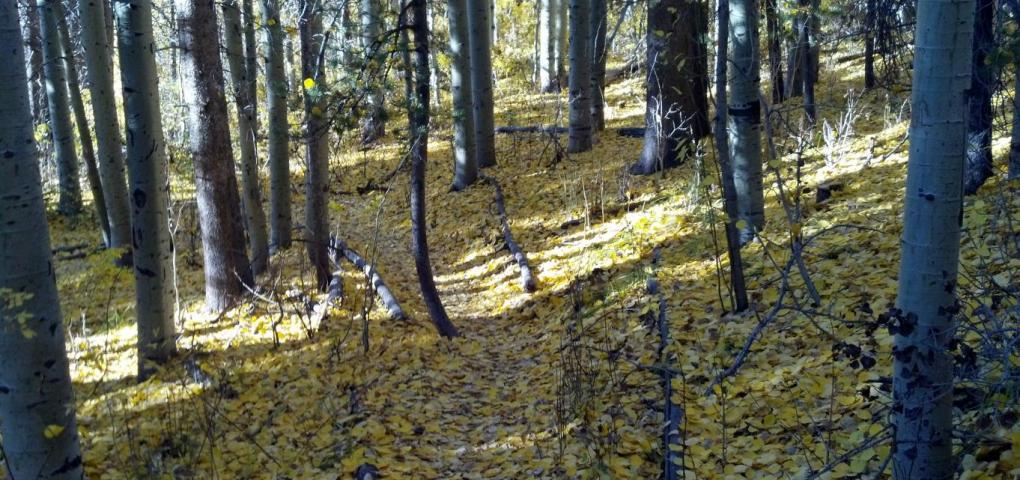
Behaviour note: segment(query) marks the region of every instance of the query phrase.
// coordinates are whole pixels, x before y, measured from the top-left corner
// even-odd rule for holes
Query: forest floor
[[[403,159],[403,125],[393,121],[386,142],[365,151],[350,146],[333,157],[331,216],[336,233],[374,264],[409,314],[410,321],[391,320],[366,289],[364,276],[345,266],[346,298],[320,322],[305,313],[302,293],[316,300],[301,244],[272,259],[272,271],[259,280],[262,296],[218,317],[201,312],[201,253],[184,178],[175,181],[177,261],[181,315],[180,357],[143,384],[137,384],[131,272],[114,267],[107,252],[56,260],[86,465],[89,478],[350,478],[361,464],[374,464],[386,478],[657,478],[662,472],[663,387],[660,380],[658,297],[645,292],[654,250],[662,251],[658,276],[672,339],[665,352],[674,371],[672,402],[684,408],[682,465],[689,478],[811,478],[870,478],[889,474],[888,412],[891,338],[878,317],[895,301],[906,157],[907,92],[849,93],[862,83],[852,70],[823,67],[821,115],[836,134],[825,135],[822,122],[799,150],[789,127],[776,136],[782,159],[768,162],[766,229],[743,253],[753,306],[748,314],[728,315],[720,199],[710,145],[703,159],[654,177],[631,177],[624,172],[640,151],[641,140],[601,132],[594,151],[560,158],[550,137],[537,134],[498,135],[498,166],[485,172],[502,182],[514,235],[528,255],[539,285],[533,294],[521,288],[518,268],[503,247],[490,186],[482,182],[461,193],[452,193],[449,125],[434,127],[428,177],[429,238],[436,279],[447,310],[464,337],[449,342],[437,337],[422,303],[410,251],[407,173],[400,172],[380,190],[357,194],[358,187],[384,178]],[[1020,261],[1001,254],[1007,221],[1020,205],[1007,182],[994,180],[966,204],[963,282],[989,275],[1010,283]],[[1007,394],[997,393],[961,410],[961,428],[978,424],[981,434],[961,447],[965,478],[1003,478],[1020,476],[1020,426]],[[554,123],[551,113],[566,108],[557,95],[516,94],[497,89],[499,124]],[[644,94],[639,80],[631,79],[609,87],[609,127],[642,125]],[[66,222],[54,217],[55,246],[99,243],[90,221]],[[814,306],[798,270],[789,268],[791,231],[805,238],[804,259],[822,303]],[[717,376],[732,364],[757,326],[765,325],[738,373],[706,392]],[[778,168],[790,202],[800,207],[803,219],[789,223],[775,187]],[[836,184],[830,199],[816,203],[816,186]],[[295,205],[302,204],[300,172],[295,170]],[[1001,159],[1009,139],[996,139],[996,151]],[[992,303],[992,292],[974,298]]]

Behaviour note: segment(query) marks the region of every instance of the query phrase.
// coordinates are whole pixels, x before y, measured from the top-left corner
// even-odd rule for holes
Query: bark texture
[[[539,48],[538,56],[539,62],[539,86],[543,92],[552,92],[558,90],[557,54],[558,48],[558,38],[559,0],[540,0],[539,11]]]
[[[305,183],[306,203],[305,212],[306,236],[305,240],[308,257],[317,279],[317,286],[322,292],[328,288],[331,276],[329,266],[328,248],[329,234],[327,221],[328,163],[328,126],[325,97],[326,89],[324,84],[325,78],[321,55],[323,49],[322,6],[319,0],[301,0],[299,27],[301,43],[301,55],[302,75],[305,80],[304,99],[304,137],[306,162]]]
[[[569,83],[569,129],[567,152],[572,153],[584,152],[593,149],[593,128],[591,108],[591,68],[592,64],[591,49],[591,21],[590,0],[570,0],[570,60]]]
[[[495,127],[492,71],[491,18],[490,0],[470,0],[468,4],[470,9],[468,13],[471,53],[470,57],[474,112],[476,157],[478,166],[482,168],[496,165],[494,127]]]
[[[362,143],[371,143],[385,134],[384,90],[382,84],[374,79],[379,78],[384,70],[382,65],[385,61],[384,48],[381,42],[382,18],[381,0],[361,0],[361,11],[362,45],[366,53],[366,60],[372,65],[369,69],[370,72],[378,72],[378,74],[370,76],[372,84],[366,99],[368,114],[363,120]]]
[[[995,77],[995,67],[989,63],[989,56],[996,47],[994,35],[995,0],[975,0],[975,7],[971,83],[968,93],[967,138],[967,150],[964,179],[964,190],[967,195],[973,195],[993,173],[993,164],[991,143],[993,114],[992,105]]]
[[[5,465],[11,478],[80,479],[84,476],[59,300],[51,257],[51,249],[30,105],[30,95],[25,71],[21,66],[25,64],[16,2],[0,2],[0,64],[17,68],[0,68],[0,157],[0,419],[0,435],[4,439]],[[55,429],[59,429],[55,435],[45,435]]]
[[[269,243],[272,250],[288,249],[292,243],[292,215],[290,193],[291,187],[287,109],[288,91],[286,68],[286,60],[284,56],[284,33],[281,23],[279,7],[279,0],[261,0],[262,14],[265,24],[263,28],[263,39],[266,71],[268,132],[267,148],[269,171],[270,195],[269,207],[270,233]]]
[[[240,203],[234,170],[222,66],[220,58],[215,6],[214,0],[175,0],[184,98],[187,105],[191,157],[194,163],[196,196],[203,248],[206,308],[217,313],[232,306],[244,292],[244,284],[251,284],[251,268],[246,254]]]
[[[639,160],[631,169],[633,174],[645,175],[679,165],[693,146],[693,142],[709,134],[707,89],[708,85],[707,64],[707,49],[704,39],[707,34],[707,11],[702,3],[691,0],[659,0],[649,3],[647,10],[647,62],[645,132],[643,148]]]
[[[592,124],[595,131],[602,131],[605,127],[605,100],[604,93],[606,74],[606,64],[608,55],[607,44],[608,10],[606,0],[591,0],[591,55],[592,59],[591,78],[591,108]]]
[[[476,151],[475,128],[475,119],[473,107],[473,91],[471,78],[470,38],[467,17],[467,0],[448,0],[447,8],[450,36],[451,84],[453,107],[454,153],[454,169],[453,190],[463,190],[478,180],[478,159]]]
[[[118,49],[124,104],[129,186],[132,210],[132,240],[136,298],[137,316],[139,359],[139,379],[145,379],[152,371],[152,364],[164,363],[176,352],[174,314],[172,299],[173,277],[170,260],[172,254],[168,218],[168,192],[166,147],[162,128],[152,25],[152,0],[115,0],[114,8],[117,19]]]
[[[955,296],[959,257],[961,223],[963,162],[967,149],[966,92],[970,85],[974,8],[974,0],[919,0],[918,5],[913,80],[909,154],[897,302],[898,317],[894,325],[892,421],[896,432],[893,450],[893,474],[896,479],[949,479],[954,477],[955,465],[952,453],[953,364],[949,346],[954,334],[954,315],[959,309]]]
[[[765,0],[765,7],[767,38],[769,57],[769,72],[771,84],[772,103],[779,103],[785,100],[784,77],[782,63],[782,28],[781,20],[778,9],[777,0]]]
[[[758,23],[758,0],[731,0],[729,11],[729,43],[728,48],[730,52],[728,108],[729,150],[736,196],[738,220],[743,220],[743,225],[740,229],[741,243],[747,243],[764,225],[764,201],[761,150],[761,108],[759,96],[760,74]]]

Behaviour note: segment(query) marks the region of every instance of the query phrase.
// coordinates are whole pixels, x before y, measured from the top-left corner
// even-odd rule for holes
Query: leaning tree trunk
[[[242,40],[242,23],[236,0],[228,0],[223,3],[224,32],[226,51],[237,114],[238,144],[240,151],[241,191],[241,202],[243,207],[245,224],[251,249],[251,263],[252,273],[258,275],[266,270],[269,252],[265,214],[262,206],[261,193],[255,147],[257,139],[254,114],[256,102],[255,91],[251,90],[252,84],[249,79],[257,76],[257,70],[249,70],[246,64]]]
[[[302,75],[306,80],[304,96],[304,139],[306,154],[306,247],[310,262],[315,273],[319,290],[324,291],[328,288],[330,277],[328,250],[329,233],[327,224],[326,197],[328,190],[328,122],[326,114],[324,65],[322,63],[323,37],[321,3],[317,0],[301,0],[299,27],[300,32]]]
[[[703,4],[684,0],[663,0],[647,6],[647,62],[645,131],[643,148],[638,162],[631,167],[631,173],[645,175],[679,165],[686,154],[690,152],[694,141],[709,134],[707,90],[707,48],[703,40],[707,34],[707,13]]]
[[[49,122],[56,158],[59,188],[58,211],[64,215],[75,215],[81,211],[82,206],[77,157],[74,144],[73,131],[62,49],[56,19],[56,0],[36,0],[40,19],[40,28],[43,47],[44,72],[49,112]]]
[[[451,70],[451,85],[453,104],[454,154],[454,169],[453,190],[461,190],[476,182],[478,175],[478,158],[476,154],[475,129],[473,106],[473,92],[471,78],[470,42],[466,0],[448,0],[447,14],[449,23]]]
[[[729,12],[729,45],[730,55],[728,108],[729,150],[737,203],[737,218],[744,221],[740,229],[741,243],[748,243],[764,225],[764,201],[761,150],[761,107],[759,97],[760,76],[758,38],[758,0],[731,0]]]
[[[430,99],[429,32],[427,18],[426,0],[409,0],[414,38],[415,96],[412,115],[409,120],[413,135],[411,139],[411,160],[412,164],[410,192],[410,200],[412,251],[422,293],[432,321],[441,336],[449,338],[459,336],[459,332],[449,319],[441,300],[434,281],[427,239],[426,198],[426,167],[428,156],[428,149],[430,114]]]
[[[557,25],[559,5],[559,0],[539,0],[539,33],[539,49],[537,57],[539,65],[538,71],[539,75],[539,86],[543,92],[552,92],[558,90],[556,58],[558,46]]]
[[[284,37],[279,8],[279,0],[261,0],[262,16],[264,22],[263,35],[266,74],[268,133],[267,145],[270,191],[269,211],[270,233],[269,245],[273,251],[290,248],[292,241],[292,216],[290,192],[291,185],[288,142],[289,138],[287,112],[288,88],[283,44]]]
[[[727,84],[728,63],[727,58],[730,10],[727,0],[717,0],[717,44],[715,72],[716,106],[717,115],[715,121],[715,143],[724,199],[724,207],[726,215],[725,229],[730,266],[730,285],[734,311],[740,312],[747,309],[748,303],[740,247],[739,233],[735,224],[739,214],[737,192],[733,179],[734,171],[730,161],[728,144],[727,119],[728,115]]]
[[[570,0],[570,59],[569,82],[569,131],[567,152],[572,153],[584,152],[593,149],[593,130],[591,108],[591,68],[592,64],[591,49],[591,39],[590,0]]]
[[[65,10],[60,2],[53,3],[58,28],[70,102],[79,138],[79,142],[86,169],[86,175],[104,242],[107,247],[113,247],[110,224],[107,209],[107,204],[97,164],[96,155],[92,137],[92,131],[89,125],[81,92],[75,54],[72,43]]]
[[[967,150],[964,179],[964,192],[968,195],[974,194],[993,173],[993,164],[991,143],[993,114],[991,101],[994,88],[995,66],[989,62],[989,56],[995,48],[994,30],[995,0],[976,0],[976,12],[974,20],[974,29],[971,85],[968,94]]]
[[[593,128],[597,131],[605,130],[605,100],[604,93],[606,73],[606,64],[608,55],[607,44],[608,11],[606,0],[591,0],[591,56],[592,60],[591,77],[591,112]]]
[[[234,305],[252,279],[251,267],[246,254],[239,195],[235,176],[222,68],[219,52],[218,29],[214,4],[208,0],[175,0],[177,11],[178,43],[181,53],[182,86],[187,107],[191,156],[194,162],[196,197],[201,232],[204,263],[206,308],[214,312],[222,311]]]
[[[60,306],[51,257],[51,248],[30,104],[30,99],[16,1],[0,1],[0,64],[9,66],[0,70],[0,148],[4,155],[0,163],[0,321],[0,434],[3,438],[4,464],[11,478],[80,479],[84,476]]]
[[[363,143],[371,143],[382,137],[385,133],[384,91],[382,84],[374,80],[381,78],[384,71],[383,65],[385,61],[384,48],[381,37],[382,19],[380,0],[361,0],[361,11],[362,45],[366,53],[366,60],[370,63],[369,71],[374,73],[370,76],[372,84],[369,93],[366,98],[368,105],[368,116],[363,119],[362,138]]]
[[[105,0],[77,0],[81,19],[81,37],[84,48],[97,146],[98,164],[110,226],[110,237],[108,245],[112,247],[131,248],[130,206],[125,178],[125,164],[121,141],[119,114],[116,104],[110,44],[107,35]]]
[[[173,255],[169,230],[167,166],[166,147],[162,129],[152,22],[152,0],[115,0],[114,10],[117,17],[118,50],[126,129],[127,163],[132,206],[132,230],[138,340],[139,379],[144,379],[153,371],[152,364],[164,363],[176,352],[174,314],[172,298],[173,276],[170,260]]]
[[[765,8],[768,50],[769,54],[769,72],[771,84],[772,102],[779,103],[785,100],[784,77],[782,63],[782,35],[781,20],[778,9],[777,0],[765,0]]]
[[[494,132],[495,126],[492,69],[491,28],[491,10],[489,5],[492,0],[469,0],[468,20],[471,52],[470,56],[472,89],[474,110],[475,140],[477,163],[479,167],[483,168],[496,165],[495,141]]]
[[[911,139],[907,174],[896,321],[889,326],[895,335],[893,354],[893,404],[891,409],[895,435],[893,449],[893,476],[898,479],[953,479],[956,465],[953,458],[953,361],[950,353],[954,335],[954,317],[959,308],[955,295],[958,268],[962,212],[962,183],[964,159],[967,150],[966,91],[970,86],[974,8],[975,0],[920,0],[918,4],[912,97],[913,112],[909,135]]]

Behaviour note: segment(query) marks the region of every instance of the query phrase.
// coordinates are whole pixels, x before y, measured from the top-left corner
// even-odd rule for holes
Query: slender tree
[[[785,100],[784,77],[782,63],[782,29],[777,0],[765,0],[765,8],[767,39],[769,58],[769,76],[771,83],[772,103],[779,103]]]
[[[196,198],[202,239],[205,281],[205,302],[208,309],[215,312],[231,307],[244,291],[244,284],[251,284],[251,268],[246,254],[237,184],[234,169],[222,67],[219,52],[218,29],[214,4],[209,0],[175,0],[182,75],[182,85],[187,106],[190,146],[195,173]]]
[[[453,189],[458,190],[466,188],[478,179],[478,160],[475,143],[475,118],[473,108],[473,93],[471,77],[470,41],[466,0],[448,0],[447,14],[449,23],[451,68],[451,85],[453,104],[454,152],[454,172]]]
[[[361,0],[361,22],[362,46],[366,53],[366,60],[373,65],[370,71],[382,71],[381,65],[385,61],[384,50],[381,44],[381,33],[383,21],[380,0]],[[375,141],[385,134],[385,116],[384,103],[385,99],[383,85],[374,81],[366,98],[369,111],[367,116],[363,119],[362,142],[367,144]]]
[[[284,57],[284,33],[280,17],[279,0],[261,0],[263,23],[263,40],[265,59],[267,95],[268,155],[270,194],[269,208],[270,230],[270,248],[275,251],[290,248],[292,241],[292,214],[290,202],[291,179],[290,174],[287,108],[288,91],[286,69],[286,61]]]
[[[5,465],[11,478],[80,479],[84,476],[60,305],[51,257],[51,247],[34,135],[27,76],[22,66],[25,62],[16,2],[0,1],[0,64],[17,68],[0,68],[0,184],[0,270],[0,419],[0,435],[3,439]]]
[[[459,336],[459,332],[450,320],[443,305],[434,281],[427,238],[426,199],[425,190],[430,118],[430,99],[429,31],[427,15],[426,0],[409,0],[411,21],[414,35],[414,80],[415,96],[409,121],[412,134],[410,149],[412,166],[410,178],[410,200],[412,251],[422,293],[432,321],[441,336],[449,338]]]
[[[964,190],[967,195],[974,194],[993,173],[992,147],[991,149],[993,116],[992,103],[996,68],[988,59],[995,49],[994,24],[996,0],[975,0],[976,10],[974,21],[974,27],[971,86],[968,90],[967,152],[965,167]]]
[[[473,96],[476,158],[478,166],[482,168],[496,165],[495,140],[494,132],[495,128],[492,69],[491,26],[491,16],[490,0],[469,0],[468,20],[471,52],[470,57],[472,92]]]
[[[870,90],[876,87],[877,82],[874,65],[876,15],[877,17],[876,4],[877,0],[866,0],[863,25],[865,41],[865,49],[864,56],[865,66],[864,81],[866,90]]]
[[[647,6],[647,62],[645,132],[643,148],[637,163],[631,167],[631,174],[645,175],[680,165],[684,154],[691,150],[693,142],[709,134],[707,88],[707,49],[704,38],[707,34],[707,11],[702,3],[689,0],[657,0]]]
[[[36,0],[40,21],[40,29],[43,46],[44,73],[49,111],[49,124],[55,152],[59,187],[58,211],[64,215],[74,215],[80,212],[82,207],[77,155],[75,150],[68,89],[63,58],[63,52],[56,20],[55,3],[60,0]]]
[[[330,280],[328,252],[328,230],[326,204],[328,169],[328,123],[325,110],[326,106],[325,97],[326,93],[324,67],[321,54],[323,50],[322,7],[320,0],[301,0],[299,22],[302,74],[304,78],[304,138],[306,158],[306,202],[305,219],[307,234],[305,241],[310,262],[316,274],[318,288],[323,291],[328,287]]]
[[[556,20],[556,57],[557,79],[558,89],[562,89],[567,83],[567,75],[569,58],[568,57],[569,23],[569,9],[571,0],[556,0],[558,9],[558,16]]]
[[[737,218],[744,221],[740,233],[742,244],[750,241],[756,232],[764,227],[764,201],[761,154],[761,107],[759,98],[760,76],[758,21],[758,0],[731,0],[729,11],[729,46],[730,56],[728,105],[729,155],[732,165],[737,205]]]
[[[44,87],[45,80],[43,70],[43,59],[40,28],[39,14],[34,1],[28,1],[25,6],[26,28],[25,34],[28,51],[28,65],[30,74],[28,79],[30,83],[32,114],[36,123],[44,123],[48,115]]]
[[[607,0],[591,0],[591,6],[591,55],[592,59],[591,78],[591,112],[593,128],[597,131],[605,130],[605,99],[604,94],[606,71],[606,64],[608,56],[607,41],[608,15]]]
[[[559,17],[559,0],[540,0],[539,7],[539,23],[538,27],[539,45],[538,59],[539,63],[539,86],[543,92],[552,92],[558,89],[557,55],[558,49],[557,21]]]
[[[917,18],[912,97],[913,112],[909,135],[911,140],[907,175],[897,303],[898,317],[892,328],[895,338],[893,353],[893,405],[891,409],[895,435],[893,450],[893,476],[898,479],[953,479],[956,466],[953,457],[953,363],[950,346],[954,337],[954,317],[959,308],[955,295],[958,268],[962,211],[962,177],[967,145],[966,92],[970,85],[975,0],[920,0],[917,5]]]
[[[250,100],[248,108],[250,118],[249,121],[254,137],[258,139],[258,132],[260,131],[257,96],[258,90],[258,61],[257,42],[255,32],[255,13],[253,0],[241,0],[243,32],[243,40],[244,46],[243,50],[245,70],[247,74],[245,78],[248,84],[247,89]]]
[[[816,6],[813,0],[798,0],[801,12],[800,13],[801,19],[798,24],[799,29],[797,33],[799,68],[802,81],[802,90],[805,114],[809,124],[814,125],[816,118],[816,110],[814,93],[815,79],[817,71],[815,67],[817,63],[813,23],[815,15]]]
[[[132,230],[138,340],[139,379],[146,379],[152,371],[152,364],[164,363],[176,352],[174,314],[172,299],[172,271],[170,261],[172,253],[169,228],[167,166],[166,147],[162,128],[152,23],[152,0],[115,0],[114,8],[117,19],[117,35],[126,131],[127,163],[132,210]]]
[[[269,245],[265,214],[262,206],[261,193],[255,149],[257,138],[254,114],[256,102],[255,92],[251,90],[249,78],[257,76],[257,71],[249,70],[245,60],[241,18],[236,0],[228,0],[223,3],[224,32],[226,51],[237,116],[238,147],[240,151],[241,195],[245,224],[251,251],[251,266],[253,274],[259,274],[265,271],[268,263]]]
[[[717,0],[717,46],[715,68],[715,80],[716,96],[715,143],[724,199],[724,207],[726,215],[725,230],[730,266],[730,284],[734,310],[739,312],[747,309],[748,301],[743,270],[739,233],[736,224],[739,214],[737,191],[733,178],[734,171],[730,161],[727,125],[729,112],[727,110],[728,48],[730,9],[728,0]]]
[[[90,90],[98,159],[98,165],[110,227],[109,247],[130,248],[131,238],[130,207],[125,176],[125,166],[121,140],[119,114],[115,101],[111,48],[107,35],[105,0],[78,0],[78,5],[81,22],[81,38],[84,49],[87,75]]]
[[[571,153],[584,152],[592,149],[593,143],[593,131],[591,107],[591,70],[592,66],[591,45],[590,0],[570,0],[570,60],[569,83],[569,133],[567,150]]]
[[[56,1],[53,5],[59,35],[62,53],[61,57],[65,71],[71,109],[78,134],[81,156],[86,168],[86,176],[104,243],[108,247],[112,247],[111,231],[105,196],[98,168],[91,130],[89,125],[81,92],[75,54],[67,21],[67,16],[62,4]]]

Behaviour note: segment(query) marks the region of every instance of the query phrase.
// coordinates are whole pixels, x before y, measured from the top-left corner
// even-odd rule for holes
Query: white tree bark
[[[897,306],[899,313],[895,333],[892,419],[896,429],[893,463],[894,477],[898,479],[951,479],[956,465],[952,455],[952,403],[953,365],[948,345],[954,335],[954,314],[958,309],[955,296],[959,257],[963,167],[966,150],[966,90],[970,85],[974,0],[920,0],[918,4],[910,133],[910,148],[906,188]]]
[[[496,165],[494,128],[495,130],[491,48],[491,16],[490,0],[469,0],[468,20],[471,52],[470,57],[475,130],[476,160],[479,167],[483,168]]]
[[[475,124],[474,112],[472,107],[473,93],[471,78],[470,38],[467,17],[467,0],[448,0],[447,5],[450,39],[451,75],[451,85],[453,105],[454,149],[454,173],[453,188],[460,191],[474,183],[478,177],[478,159],[476,155]]]
[[[139,377],[144,379],[152,372],[152,363],[163,363],[176,352],[172,285],[173,273],[170,262],[172,253],[168,219],[168,195],[166,146],[162,129],[152,22],[152,0],[115,0],[114,8],[117,18],[120,68],[124,102],[127,146],[127,162],[132,210],[133,254],[136,291],[136,308],[139,356]]]
[[[288,90],[286,68],[286,60],[284,56],[284,35],[279,8],[279,0],[261,0],[263,24],[263,39],[265,58],[267,96],[268,154],[270,193],[269,209],[270,227],[270,247],[273,251],[290,248],[292,241],[292,216],[290,192],[290,174],[287,108]],[[301,88],[295,84],[294,89]]]
[[[570,59],[569,82],[569,123],[568,152],[575,153],[591,150],[593,143],[593,131],[591,109],[591,67],[592,59],[590,53],[591,48],[590,30],[591,26],[589,0],[570,0]]]
[[[381,72],[385,71],[382,65],[386,60],[384,53],[385,48],[380,39],[383,21],[380,0],[361,0],[361,11],[362,45],[366,53],[367,59],[373,66],[368,70],[379,73],[370,77],[377,79],[382,77]],[[381,82],[373,80],[369,94],[365,97],[368,108],[368,116],[363,119],[362,143],[371,143],[385,134],[384,90]]]
[[[538,54],[539,66],[539,86],[543,92],[552,92],[558,88],[557,56],[558,46],[557,21],[559,17],[559,0],[540,0],[539,11],[539,50]]]
[[[83,479],[82,463],[67,356],[65,351],[63,326],[51,257],[50,241],[43,198],[38,154],[35,143],[26,72],[21,66],[25,63],[16,2],[0,1],[0,64],[17,68],[0,68],[0,157],[0,420],[0,430],[6,455],[5,463],[12,478]]]
[[[746,223],[741,232],[741,241],[746,244],[764,225],[764,202],[761,151],[761,112],[759,96],[760,82],[760,65],[758,25],[759,8],[757,0],[731,0],[729,12],[729,47],[730,55],[728,109],[729,148],[733,171],[738,217]]]

